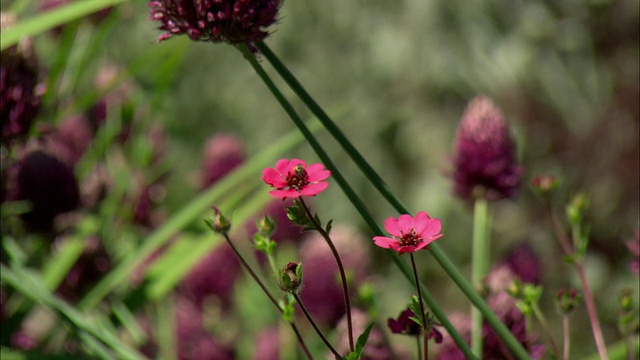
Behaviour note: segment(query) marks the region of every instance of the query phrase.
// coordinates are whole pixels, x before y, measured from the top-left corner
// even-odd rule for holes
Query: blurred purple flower
[[[517,166],[515,155],[515,147],[510,136],[508,126],[500,109],[487,97],[478,96],[469,103],[456,132],[453,179],[454,183],[454,193],[462,199],[470,199],[480,196],[492,201],[508,198],[514,198],[518,192],[523,171],[521,167]]]
[[[317,322],[329,326],[334,326],[339,319],[345,315],[344,297],[339,279],[338,268],[334,257],[329,247],[319,234],[314,232],[309,234],[299,249],[301,262],[304,268],[304,285],[301,293],[301,297],[306,307]],[[355,230],[349,227],[334,224],[330,236],[340,256],[348,278],[351,282],[350,290],[355,291],[357,286],[367,274],[367,270],[370,262],[370,250],[364,237]]]
[[[398,319],[388,318],[387,324],[392,333],[396,334],[417,335],[422,332],[421,326],[410,318],[416,316],[412,310],[407,308],[399,315]]]
[[[183,293],[192,299],[198,306],[202,306],[206,299],[210,297],[214,297],[220,300],[223,306],[230,306],[235,283],[242,273],[240,263],[232,249],[226,244],[222,244],[215,248],[200,261],[183,280],[181,287]]]
[[[506,258],[506,263],[514,274],[524,283],[531,283],[536,285],[540,285],[542,274],[542,265],[540,259],[528,243],[522,243],[511,249]]]
[[[35,149],[28,152],[10,169],[8,195],[9,200],[25,200],[30,202],[32,206],[31,210],[21,215],[27,229],[32,231],[47,232],[53,230],[53,221],[57,215],[74,210],[79,204],[79,188],[72,169],[54,156],[41,149]]]
[[[276,21],[276,17],[280,4],[280,0],[203,0],[199,1],[189,0],[153,0],[147,3],[150,10],[150,19],[161,23],[158,29],[166,31],[158,39],[158,41],[166,40],[175,35],[187,34],[192,40],[199,41],[224,42],[232,44],[256,42],[262,40],[269,35],[266,29]]]
[[[256,342],[254,356],[254,360],[265,360],[280,359],[280,345],[279,326],[273,326],[261,330],[257,337]]]
[[[377,324],[372,328],[360,359],[365,360],[375,360],[398,359],[403,358],[394,353],[381,328]],[[365,331],[366,327],[373,321],[369,315],[364,311],[355,307],[352,311],[352,319],[354,335],[356,338]],[[337,324],[337,340],[336,348],[341,354],[349,354],[349,345],[347,331],[348,331],[346,315]]]
[[[28,133],[41,105],[41,91],[38,86],[38,67],[37,60],[32,48],[30,40],[26,39],[17,44],[2,51],[0,59],[0,115],[2,123],[2,143],[9,145],[15,140],[24,138]],[[15,23],[15,18],[7,13],[0,14],[3,29]]]
[[[203,151],[203,159],[201,181],[201,186],[203,189],[208,187],[215,183],[234,169],[243,163],[245,159],[245,154],[241,140],[235,136],[230,134],[219,134],[212,137],[207,141]]]

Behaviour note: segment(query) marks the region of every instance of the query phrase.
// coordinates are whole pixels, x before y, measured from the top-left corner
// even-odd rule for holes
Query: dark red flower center
[[[415,246],[422,242],[422,238],[418,237],[418,236],[413,228],[409,233],[402,233],[402,236],[397,238],[401,245],[406,246]]]
[[[308,175],[306,171],[303,166],[299,165],[294,168],[293,173],[289,173],[287,177],[287,183],[288,187],[292,188],[299,191],[305,186],[309,184],[308,179]]]

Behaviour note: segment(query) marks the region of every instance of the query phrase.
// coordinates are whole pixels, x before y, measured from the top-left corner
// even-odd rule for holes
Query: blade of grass
[[[50,11],[39,14],[21,22],[10,28],[4,29],[0,42],[0,49],[3,50],[15,44],[23,37],[31,37],[53,28],[67,23],[73,20],[86,16],[103,9],[112,6],[125,2],[127,0],[87,0],[85,1],[75,1],[63,6],[58,7]]]

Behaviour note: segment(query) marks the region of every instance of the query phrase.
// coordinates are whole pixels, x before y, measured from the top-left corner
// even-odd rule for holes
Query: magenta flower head
[[[322,181],[329,177],[331,173],[320,163],[313,164],[308,167],[303,160],[297,159],[288,160],[282,159],[276,163],[275,168],[267,168],[262,171],[262,180],[276,189],[269,192],[272,196],[284,199],[291,198],[297,198],[303,196],[314,196],[325,190],[328,186],[328,182]]]
[[[147,3],[150,10],[150,19],[161,23],[159,29],[167,31],[157,39],[160,41],[166,40],[175,35],[187,34],[192,40],[197,41],[226,42],[231,44],[250,43],[262,40],[270,34],[266,29],[275,22],[281,0],[154,0]]]
[[[439,219],[435,218],[431,219],[426,212],[422,211],[417,213],[415,217],[406,214],[400,215],[397,219],[392,217],[388,218],[384,223],[385,230],[393,237],[377,236],[373,238],[374,243],[378,246],[396,251],[400,254],[417,251],[425,248],[430,243],[441,237],[441,223]]]
[[[516,163],[515,154],[515,147],[510,136],[508,126],[500,109],[488,98],[480,96],[473,99],[469,104],[463,115],[456,133],[455,144],[454,169],[454,193],[461,198],[468,199],[479,196],[492,201],[515,197],[519,188],[523,171]]]

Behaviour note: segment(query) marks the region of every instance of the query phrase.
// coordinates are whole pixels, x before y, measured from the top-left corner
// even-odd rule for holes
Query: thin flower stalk
[[[299,296],[294,291],[292,294],[294,298],[299,305],[305,316],[308,320],[323,342],[327,347],[338,359],[342,357],[339,352],[335,349],[324,335],[315,322],[303,303]]]
[[[318,118],[365,175],[370,182],[399,213],[409,213],[408,209],[391,193],[382,179],[357,151],[335,125],[325,112],[319,107],[293,75],[266,45],[261,42],[255,42],[255,46],[266,58],[284,80]],[[436,243],[435,244],[429,248],[432,254],[439,264],[468,298],[483,314],[487,321],[518,359],[530,359],[528,353],[478,294]],[[381,232],[361,201],[346,182],[339,181],[337,169],[326,161],[329,156],[320,156],[319,150],[324,152],[313,136],[299,118],[291,106],[270,79],[256,60],[245,56],[301,131],[309,143],[332,173],[339,185],[373,231],[377,234]],[[467,358],[475,358],[467,344],[440,309],[429,304],[434,313],[453,338],[455,343],[462,349]],[[388,252],[394,262],[405,276],[408,281],[412,281],[410,272],[396,254]],[[420,287],[424,294],[427,289]],[[433,301],[431,297],[426,300]]]
[[[282,308],[278,302],[269,291],[264,284],[244,258],[235,246],[229,237],[227,233],[222,233],[223,237],[231,247],[236,255],[240,260],[242,264],[250,275],[258,284],[270,301],[275,305],[279,312],[283,312]],[[308,359],[313,360],[313,358],[303,339],[301,334],[295,323],[289,322],[291,327],[296,335],[298,342],[303,350]]]
[[[238,46],[240,50],[283,108],[294,122],[310,145],[325,165],[331,172],[334,178],[349,200],[375,234],[382,234],[382,232],[362,201],[341,174],[307,127],[255,58],[249,49],[245,46]],[[486,303],[481,299],[442,251],[434,244],[430,249],[441,265],[450,275],[467,296],[476,304],[481,307],[482,312],[491,312],[490,316],[485,313],[493,327],[500,328],[496,330],[511,349],[517,354],[519,359],[529,359],[529,356],[509,331],[491,311]],[[472,359],[476,358],[464,339],[449,320],[444,312],[438,305],[425,287],[421,285],[421,290],[429,307],[451,336],[456,344],[463,352],[467,358]],[[398,255],[392,252],[387,253],[409,282],[413,282],[411,272]],[[396,200],[395,204],[400,205]]]
[[[590,322],[591,328],[599,355],[604,360],[609,360],[607,350],[599,320],[594,298],[589,285],[582,259],[574,259],[573,265],[577,272],[581,283],[585,302]],[[555,213],[552,209],[550,204],[547,204],[547,210],[551,220],[553,230],[565,254],[570,257],[574,256],[574,250],[569,240],[566,236],[562,228],[560,221]]]
[[[415,280],[416,290],[418,294],[418,299],[420,306],[421,314],[421,318],[423,326],[422,327],[424,346],[424,360],[428,360],[428,346],[429,336],[427,329],[427,323],[425,315],[424,302],[423,304],[422,294],[420,290],[420,282],[418,276],[417,269],[413,252],[411,252],[410,257],[413,270],[414,278]]]
[[[570,348],[570,324],[568,314],[563,314],[562,320],[563,334],[563,360],[569,360]]]
[[[352,353],[355,348],[353,334],[353,328],[351,312],[350,298],[347,280],[345,270],[338,252],[329,235],[316,220],[316,219],[311,213],[311,212],[301,196],[298,200],[305,211],[309,220],[311,221],[316,231],[318,231],[325,240],[327,244],[330,248],[338,266],[343,290],[347,321],[350,350]]]
[[[558,359],[560,355],[558,346],[556,342],[552,333],[551,332],[545,317],[539,307],[537,303],[532,303],[531,308],[535,316],[539,322],[543,330],[548,337],[552,347],[556,359]]]

